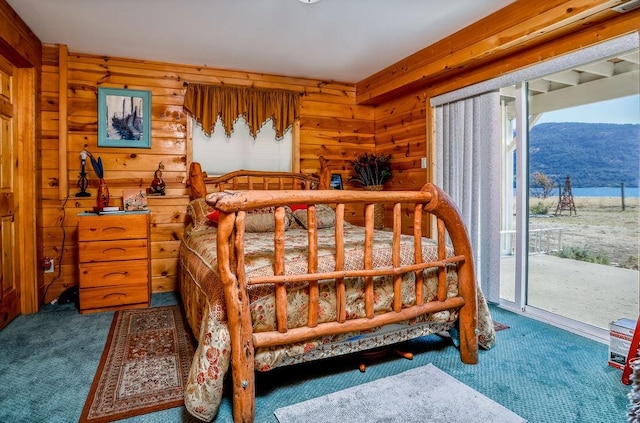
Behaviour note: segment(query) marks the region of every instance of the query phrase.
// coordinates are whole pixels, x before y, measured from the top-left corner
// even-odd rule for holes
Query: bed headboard
[[[202,170],[199,162],[191,162],[187,186],[190,190],[190,199],[204,198],[208,193],[227,190],[288,190],[311,189],[329,189],[330,174],[327,168],[327,160],[320,158],[321,169],[319,177],[291,172],[240,170],[216,177],[209,177]]]

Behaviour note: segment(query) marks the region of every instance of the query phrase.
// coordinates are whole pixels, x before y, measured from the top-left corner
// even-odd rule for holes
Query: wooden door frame
[[[41,143],[41,96],[42,45],[39,39],[5,0],[0,0],[0,19],[4,23],[0,28],[0,53],[16,67],[13,84],[13,126],[15,143],[14,148],[15,156],[14,165],[15,235],[18,244],[15,252],[17,257],[16,270],[20,292],[20,313],[25,314],[37,312],[39,308],[38,287],[38,250],[36,224],[38,205],[37,193],[41,184],[40,180],[37,176],[36,155]]]
[[[39,75],[34,67],[16,69],[14,86],[16,90],[14,94],[14,127],[17,131],[14,135],[16,159],[14,165],[16,211],[15,215],[17,248],[17,274],[20,291],[21,314],[36,313],[39,309],[38,292],[36,225],[37,210],[36,191],[38,183],[36,168],[36,147],[39,133],[40,109],[37,94],[39,90]]]

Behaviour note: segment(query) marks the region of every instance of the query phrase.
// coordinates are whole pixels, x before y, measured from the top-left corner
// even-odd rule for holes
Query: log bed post
[[[231,213],[220,212],[218,223],[217,252],[220,274],[225,295],[229,328],[235,328],[235,331],[230,331],[231,347],[231,358],[233,393],[233,418],[235,423],[246,422],[253,422],[255,414],[255,400],[254,347],[252,341],[252,335],[253,331],[248,296],[244,286],[244,265],[243,256],[244,220],[245,212]],[[230,269],[232,249],[237,249],[235,270]],[[233,237],[234,228],[238,235]]]
[[[189,177],[187,185],[190,189],[190,201],[198,198],[205,198],[207,194],[207,189],[204,181],[203,174],[200,163],[196,162],[191,162],[189,170]]]
[[[424,205],[424,210],[432,214],[443,221],[448,231],[456,255],[464,255],[467,259],[457,265],[459,295],[465,299],[465,303],[460,310],[459,315],[460,349],[461,361],[467,364],[478,364],[478,336],[477,325],[478,321],[477,308],[477,291],[472,250],[467,230],[461,218],[461,214],[452,199],[443,190],[430,183],[422,189],[432,193],[432,201]]]
[[[322,190],[330,189],[331,175],[330,171],[328,168],[328,160],[323,157],[324,156],[319,156],[320,167],[319,184],[319,189]]]

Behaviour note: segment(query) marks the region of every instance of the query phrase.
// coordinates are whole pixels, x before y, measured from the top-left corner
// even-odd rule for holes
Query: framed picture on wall
[[[98,88],[98,147],[151,148],[150,126],[151,118],[151,92],[147,91],[107,88]]]

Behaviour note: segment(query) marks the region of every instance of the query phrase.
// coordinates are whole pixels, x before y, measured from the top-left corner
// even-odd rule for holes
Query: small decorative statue
[[[165,195],[165,183],[162,178],[162,171],[164,168],[162,161],[159,164],[157,169],[154,174],[154,178],[151,184],[151,187],[146,190],[149,195]]]

